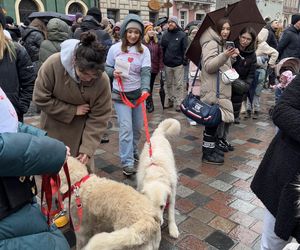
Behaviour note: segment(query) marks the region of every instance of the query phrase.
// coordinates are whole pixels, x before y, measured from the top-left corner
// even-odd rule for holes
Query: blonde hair
[[[5,54],[6,49],[7,50],[9,54],[10,60],[12,61],[14,57],[16,59],[15,51],[13,50],[13,46],[8,38],[5,36],[3,28],[1,24],[0,25],[0,60],[2,60]]]
[[[145,44],[146,42],[148,44],[150,41],[150,36],[148,34],[148,32],[147,32],[144,37]],[[158,43],[158,40],[157,35],[158,34],[154,33],[153,39],[155,43]]]
[[[47,28],[44,22],[37,18],[33,19],[31,23],[30,22],[29,26],[32,26],[36,28],[43,33],[44,37],[44,39],[47,39]]]

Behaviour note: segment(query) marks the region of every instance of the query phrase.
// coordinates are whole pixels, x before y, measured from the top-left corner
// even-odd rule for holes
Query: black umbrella
[[[162,26],[160,25],[164,24],[168,22],[168,17],[164,16],[165,17],[161,17],[155,22],[155,26]]]
[[[73,21],[72,17],[69,16],[65,14],[49,11],[45,11],[47,12],[32,12],[28,17],[29,20],[31,21],[36,18],[43,19],[41,20],[46,20],[48,21],[53,18],[57,18],[61,19],[61,20],[66,22],[68,25],[72,25]]]
[[[194,20],[190,22],[189,22],[184,29],[185,30],[189,29],[187,30],[189,30],[191,26],[197,26],[201,24],[203,22],[200,20]]]
[[[165,94],[164,85],[163,74],[161,71],[160,78],[160,88],[159,92],[161,103],[164,109],[165,99]]]
[[[228,17],[231,22],[231,29],[230,38],[233,42],[238,36],[240,31],[245,27],[251,27],[258,33],[266,24],[259,11],[256,4],[256,0],[242,0],[232,4],[230,4],[226,7],[207,13],[196,35],[188,49],[186,55],[194,64],[198,65],[201,55],[201,48],[199,40],[202,35],[207,29],[209,27],[214,27],[218,20],[224,17]]]

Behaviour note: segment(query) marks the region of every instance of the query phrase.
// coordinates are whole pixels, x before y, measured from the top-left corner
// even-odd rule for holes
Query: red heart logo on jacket
[[[129,57],[128,60],[128,62],[132,63],[134,59],[135,58]]]

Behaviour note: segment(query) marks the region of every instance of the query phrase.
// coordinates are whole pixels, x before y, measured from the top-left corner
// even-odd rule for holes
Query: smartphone
[[[225,45],[226,49],[235,48],[235,45],[233,41],[226,41]]]

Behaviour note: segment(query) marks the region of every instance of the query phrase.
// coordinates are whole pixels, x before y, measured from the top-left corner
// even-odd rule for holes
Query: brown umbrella
[[[228,17],[232,24],[231,29],[230,40],[235,40],[238,36],[240,31],[245,27],[251,27],[258,33],[266,24],[259,11],[256,4],[256,0],[242,0],[233,4],[229,4],[228,6],[206,14],[205,18],[198,31],[186,54],[189,59],[198,66],[201,55],[201,47],[199,41],[200,37],[205,31],[209,26],[214,27],[217,21],[224,17]]]

